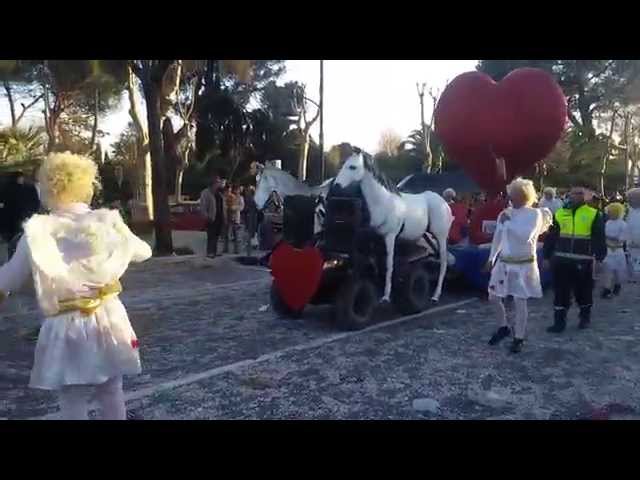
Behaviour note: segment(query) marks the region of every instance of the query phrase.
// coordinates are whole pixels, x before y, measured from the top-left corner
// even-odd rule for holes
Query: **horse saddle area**
[[[325,204],[324,230],[318,235],[314,235],[314,220],[318,204],[318,197],[299,195],[285,197],[284,204],[283,240],[297,248],[312,245],[318,246],[321,250],[338,254],[351,255],[355,254],[372,256],[383,262],[386,254],[383,238],[369,226],[369,213],[365,202],[356,196],[329,197]],[[427,231],[419,243],[398,239],[395,249],[396,262],[411,261],[419,258],[437,256],[437,243],[432,234]]]

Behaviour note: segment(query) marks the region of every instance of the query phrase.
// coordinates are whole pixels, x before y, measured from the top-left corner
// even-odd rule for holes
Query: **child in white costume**
[[[604,275],[602,298],[610,298],[614,295],[619,295],[623,283],[627,277],[628,268],[626,254],[624,248],[628,235],[628,228],[627,223],[623,220],[625,208],[623,204],[617,202],[609,204],[606,208],[607,217],[608,219],[605,226],[605,231],[607,247],[607,255],[603,261]]]
[[[513,206],[504,210],[499,216],[488,262],[488,268],[492,267],[489,288],[489,299],[496,306],[500,327],[490,340],[489,345],[495,345],[512,333],[514,337],[510,352],[517,353],[521,351],[525,336],[527,317],[527,298],[542,298],[542,291],[537,261],[537,244],[538,236],[546,231],[554,221],[551,211],[545,208],[531,208],[537,199],[533,183],[529,180],[517,178],[506,188]],[[513,296],[516,311],[515,324],[510,327],[503,301],[507,296]]]
[[[629,205],[629,209],[626,220],[628,229],[627,248],[629,259],[629,264],[631,276],[631,281],[634,283],[640,280],[640,188],[635,188],[627,191],[627,201]]]
[[[32,276],[38,302],[45,316],[36,347],[29,387],[58,391],[62,419],[87,419],[90,399],[94,392],[105,419],[127,419],[122,384],[122,375],[140,374],[141,369],[137,340],[124,307],[117,296],[121,290],[119,280],[131,262],[142,262],[151,256],[151,248],[131,232],[117,211],[104,209],[91,210],[88,205],[92,198],[97,170],[95,163],[85,157],[66,153],[49,154],[38,172],[43,198],[51,214],[34,216],[25,223],[24,234],[11,261],[0,269],[0,298],[20,288]]]

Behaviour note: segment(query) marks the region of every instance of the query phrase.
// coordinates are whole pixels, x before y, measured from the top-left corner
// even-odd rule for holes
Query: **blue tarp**
[[[483,272],[483,268],[487,261],[490,253],[490,248],[485,248],[471,245],[469,246],[453,246],[449,248],[450,253],[455,257],[455,263],[451,268],[462,275],[467,282],[475,288],[480,290],[487,291],[490,275]],[[538,262],[541,275],[541,280],[543,288],[551,285],[551,272],[542,269],[542,246],[538,250]]]

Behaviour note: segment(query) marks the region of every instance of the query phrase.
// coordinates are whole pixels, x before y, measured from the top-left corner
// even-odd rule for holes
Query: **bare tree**
[[[148,129],[143,121],[143,117],[140,111],[140,104],[135,75],[130,64],[128,67],[128,74],[127,89],[129,101],[129,113],[135,127],[137,133],[136,162],[139,170],[143,172],[141,184],[146,208],[146,215],[148,220],[153,220],[154,216],[152,188],[152,173]]]
[[[388,129],[382,132],[378,143],[378,147],[380,151],[385,153],[390,156],[396,155],[398,152],[402,143],[402,137],[395,131],[391,129]]]
[[[295,93],[296,107],[299,113],[298,118],[298,129],[300,136],[300,145],[298,167],[298,176],[301,181],[305,181],[306,177],[310,140],[310,130],[319,117],[320,113],[319,105],[314,101],[306,97],[305,86],[301,84]],[[307,116],[309,108],[308,104],[311,104],[316,110],[315,114],[310,120]]]
[[[606,144],[605,149],[603,153],[600,172],[600,193],[603,197],[605,193],[605,189],[604,185],[605,181],[605,177],[612,148],[612,139],[619,110],[615,106],[611,115],[610,126],[608,136],[606,140]]]
[[[428,127],[425,121],[424,102],[424,96],[426,88],[426,83],[416,83],[417,92],[419,97],[421,113],[421,127],[425,145],[424,144],[425,158],[425,172],[430,174],[433,169],[433,154],[431,146],[431,134],[433,130],[436,106],[441,92],[438,90],[434,91],[431,87],[427,92],[432,101],[432,112],[430,121]],[[439,154],[435,168],[437,172],[442,172],[442,156]]]

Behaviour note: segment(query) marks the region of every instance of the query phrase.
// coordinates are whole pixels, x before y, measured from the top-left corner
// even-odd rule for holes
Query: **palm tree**
[[[424,133],[420,128],[411,132],[409,136],[400,145],[400,151],[404,151],[413,156],[423,159],[427,158],[425,148],[426,143]],[[429,125],[424,126],[429,133],[430,130],[430,144],[431,154],[433,155],[434,163],[433,168],[431,173],[441,173],[445,163],[446,156],[442,144],[435,135],[435,132],[431,131]]]
[[[35,167],[44,153],[46,144],[43,129],[35,127],[21,128],[10,128],[0,130],[0,170],[6,170],[10,168],[31,168]]]

